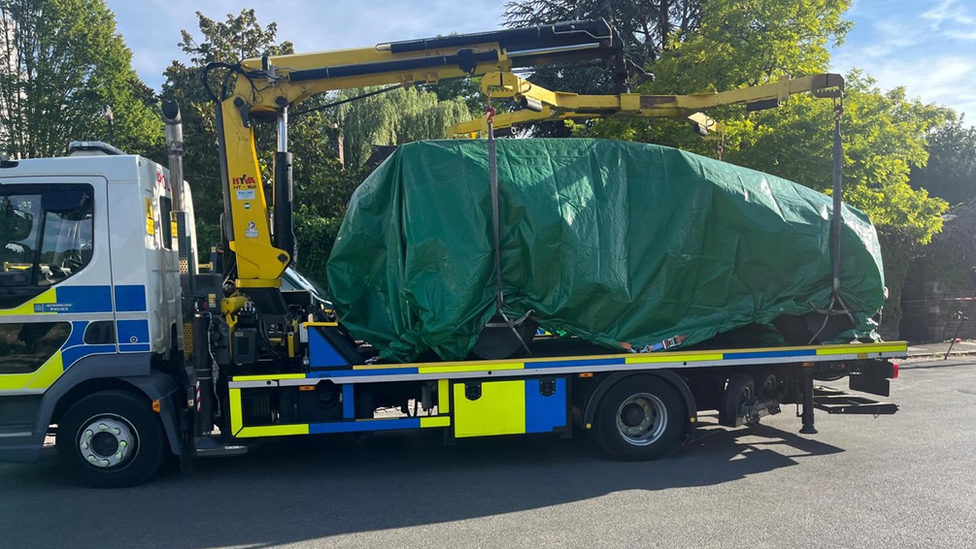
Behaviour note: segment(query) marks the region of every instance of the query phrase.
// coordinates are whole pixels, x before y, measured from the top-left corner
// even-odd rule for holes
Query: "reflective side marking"
[[[442,366],[430,366],[418,368],[418,373],[422,374],[437,373],[450,373],[461,372],[484,371],[507,370],[519,370],[524,369],[524,363],[499,363],[497,364],[454,365]]]
[[[423,418],[360,419],[362,420],[304,424],[244,427],[238,431],[237,438],[252,438],[278,436],[356,432],[415,429],[426,427],[445,427],[450,425],[450,417],[429,417]]]
[[[241,389],[237,389],[231,388],[229,391],[229,401],[230,413],[231,431],[234,436],[238,436],[238,435],[242,429],[242,416],[241,393]]]
[[[367,365],[354,365],[353,370],[359,371],[382,370],[397,370],[417,368],[417,364],[371,364]]]
[[[272,374],[270,375],[259,375],[237,376],[233,377],[234,381],[269,381],[289,379],[289,380],[296,379],[306,379],[305,374]]]
[[[595,366],[606,365],[625,364],[625,357],[617,358],[589,359],[573,359],[551,360],[535,362],[526,362],[526,367],[553,367],[576,366]]]
[[[581,372],[601,372],[646,371],[661,369],[686,369],[710,366],[718,367],[769,364],[769,359],[741,359],[733,361],[718,360],[695,362],[663,362],[636,366],[615,364],[599,366],[579,366],[532,368],[532,364],[527,364],[528,368],[515,370],[491,370],[490,376],[494,378],[507,378],[540,375],[571,374]],[[451,380],[487,377],[489,370],[482,369],[468,372],[419,374],[401,370],[386,375],[372,375],[361,372],[352,372],[346,371],[343,375],[331,378],[336,384],[365,383],[422,380],[437,380],[447,374]],[[853,360],[858,358],[858,354],[784,358],[776,361],[783,364],[807,362],[819,362]],[[248,381],[242,382],[235,378],[230,383],[231,387],[242,388],[267,387],[268,381]],[[904,358],[904,352],[877,353],[873,358]],[[304,379],[278,381],[278,386],[290,386],[308,384]],[[320,377],[330,377],[326,374]]]
[[[26,389],[35,391],[47,389],[64,371],[62,360],[61,351],[59,350],[52,355],[37,371],[20,374],[8,374],[0,375],[0,391],[12,391]]]
[[[849,354],[855,353],[859,354],[872,353],[901,352],[907,352],[907,344],[882,345],[874,344],[869,345],[859,346],[852,345],[833,347],[818,348],[816,354],[819,356]]]
[[[446,414],[450,412],[450,384],[448,379],[440,379],[438,382],[438,401],[437,408],[439,414]]]
[[[309,433],[314,434],[371,431],[413,429],[421,428],[421,423],[420,418],[394,418],[392,419],[366,419],[353,421],[321,423],[315,423],[308,425]]]
[[[677,356],[673,353],[663,353],[659,354],[640,354],[625,358],[627,364],[666,363],[696,362],[711,361],[719,361],[723,360],[723,353],[717,353],[686,355]]]
[[[449,416],[440,416],[436,417],[426,417],[420,418],[420,424],[421,428],[449,427],[451,423]]]
[[[767,358],[781,358],[801,356],[816,356],[816,350],[810,349],[808,350],[792,350],[760,351],[730,352],[724,353],[724,360],[750,359]]]
[[[892,342],[876,344],[854,344],[765,349],[738,349],[707,353],[683,352],[569,357],[528,359],[519,363],[496,363],[489,361],[376,365],[360,365],[349,369],[313,372],[307,378],[332,378],[339,384],[366,382],[397,381],[438,378],[448,376],[453,379],[487,376],[489,371],[493,377],[513,377],[533,374],[538,375],[584,371],[628,371],[628,365],[646,365],[645,369],[764,364],[773,358],[782,363],[813,362],[856,359],[867,354],[875,358],[903,358],[907,353],[907,342]],[[302,374],[261,375],[233,377],[231,387],[251,387],[263,382],[280,380],[280,386],[302,384],[307,377]]]
[[[35,376],[26,387],[28,389],[37,389],[46,390],[64,373],[64,366],[61,351],[58,351],[37,371]]]
[[[350,376],[375,376],[391,374],[414,374],[418,373],[418,368],[390,368],[388,369],[378,369],[366,371],[356,370],[329,370],[312,372],[308,374],[308,378],[324,378]]]
[[[310,433],[309,424],[299,424],[297,425],[276,425],[266,426],[244,427],[235,435],[238,438],[251,438],[298,435],[306,435]]]

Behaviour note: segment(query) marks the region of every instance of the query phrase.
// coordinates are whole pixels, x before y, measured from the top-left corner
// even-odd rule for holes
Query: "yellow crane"
[[[844,85],[843,77],[838,74],[820,74],[795,78],[785,78],[770,84],[724,91],[683,95],[644,95],[636,93],[622,93],[614,95],[584,95],[568,92],[549,90],[513,73],[497,71],[483,76],[481,88],[485,96],[494,99],[511,99],[521,110],[495,114],[491,123],[496,130],[534,122],[618,117],[625,118],[686,118],[691,122],[695,131],[704,137],[711,134],[720,135],[724,130],[722,124],[702,112],[715,107],[745,103],[749,112],[777,107],[791,95],[809,91],[818,97],[841,97]],[[463,122],[451,127],[452,137],[474,137],[487,135],[489,119],[485,118]]]
[[[378,44],[370,48],[247,59],[238,65],[214,64],[205,73],[221,68],[232,72],[226,95],[207,90],[215,101],[224,193],[224,233],[236,262],[235,282],[238,288],[275,288],[293,255],[294,241],[291,231],[291,189],[287,131],[289,109],[315,94],[345,89],[394,84],[433,84],[446,79],[485,75],[490,73],[505,74],[516,68],[576,62],[594,61],[612,67],[617,88],[626,89],[623,52],[618,37],[604,20],[560,24]],[[278,125],[278,149],[276,157],[272,223],[255,149],[253,126],[256,121],[276,120]]]

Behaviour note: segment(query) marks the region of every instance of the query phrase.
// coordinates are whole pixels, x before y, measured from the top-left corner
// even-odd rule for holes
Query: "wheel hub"
[[[662,436],[666,428],[668,419],[666,407],[658,396],[647,393],[641,393],[632,396],[621,403],[617,413],[617,425],[618,431],[626,442],[638,446],[646,446],[654,443]]]
[[[79,433],[78,446],[82,456],[90,465],[100,468],[108,468],[115,467],[128,461],[132,456],[135,449],[136,438],[133,429],[130,424],[121,418],[113,417],[100,417],[89,420]]]
[[[93,453],[99,456],[110,456],[116,453],[120,446],[119,441],[117,438],[106,432],[97,432],[92,436],[90,445]]]
[[[626,406],[621,414],[623,423],[628,427],[637,427],[643,422],[645,414],[644,409],[639,405],[635,403],[631,403]]]

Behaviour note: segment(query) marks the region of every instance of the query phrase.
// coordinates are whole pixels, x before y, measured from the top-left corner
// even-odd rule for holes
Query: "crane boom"
[[[207,88],[217,105],[216,115],[224,194],[224,233],[236,262],[236,285],[240,288],[274,288],[280,286],[280,276],[294,256],[294,240],[291,227],[291,206],[290,155],[287,151],[287,125],[289,108],[316,94],[359,87],[396,84],[435,83],[447,79],[484,75],[491,72],[508,73],[514,68],[594,61],[616,68],[612,74],[617,90],[626,92],[626,76],[621,45],[609,23],[596,20],[386,43],[369,48],[248,59],[237,65],[213,64],[204,69],[204,83],[210,70],[221,68],[231,70],[233,78],[224,97]],[[253,122],[275,120],[278,124],[278,150],[275,157],[274,214],[273,224],[257,158]]]
[[[482,91],[488,97],[513,99],[523,110],[498,114],[493,117],[493,126],[496,130],[522,124],[543,121],[618,117],[645,118],[688,118],[699,126],[699,133],[720,130],[721,124],[698,112],[709,108],[744,103],[750,111],[774,108],[793,94],[810,92],[819,97],[838,97],[843,90],[844,80],[840,74],[820,74],[794,78],[784,78],[774,83],[725,91],[684,95],[643,95],[635,93],[623,93],[615,95],[585,95],[549,90],[511,73],[497,72],[485,76],[482,80]],[[455,124],[449,133],[454,136],[468,136],[487,133],[488,127],[487,120],[483,118]]]

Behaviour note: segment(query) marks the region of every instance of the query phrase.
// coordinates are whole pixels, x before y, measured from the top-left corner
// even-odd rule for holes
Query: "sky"
[[[501,27],[504,0],[281,0],[263,3],[237,0],[106,0],[117,17],[118,29],[133,52],[135,69],[146,83],[158,90],[163,82],[162,73],[172,59],[182,56],[178,46],[181,29],[195,30],[198,9],[213,20],[254,6],[260,23],[278,22],[278,39],[294,42],[297,53],[368,46],[376,43],[446,34],[484,31]],[[976,121],[976,88],[970,87],[969,76],[976,74],[976,0],[855,0],[846,17],[855,23],[844,44],[832,52],[833,71],[843,73],[854,67],[864,70],[884,89],[905,86],[910,97],[918,97],[925,103],[935,102],[969,114],[968,122]]]

